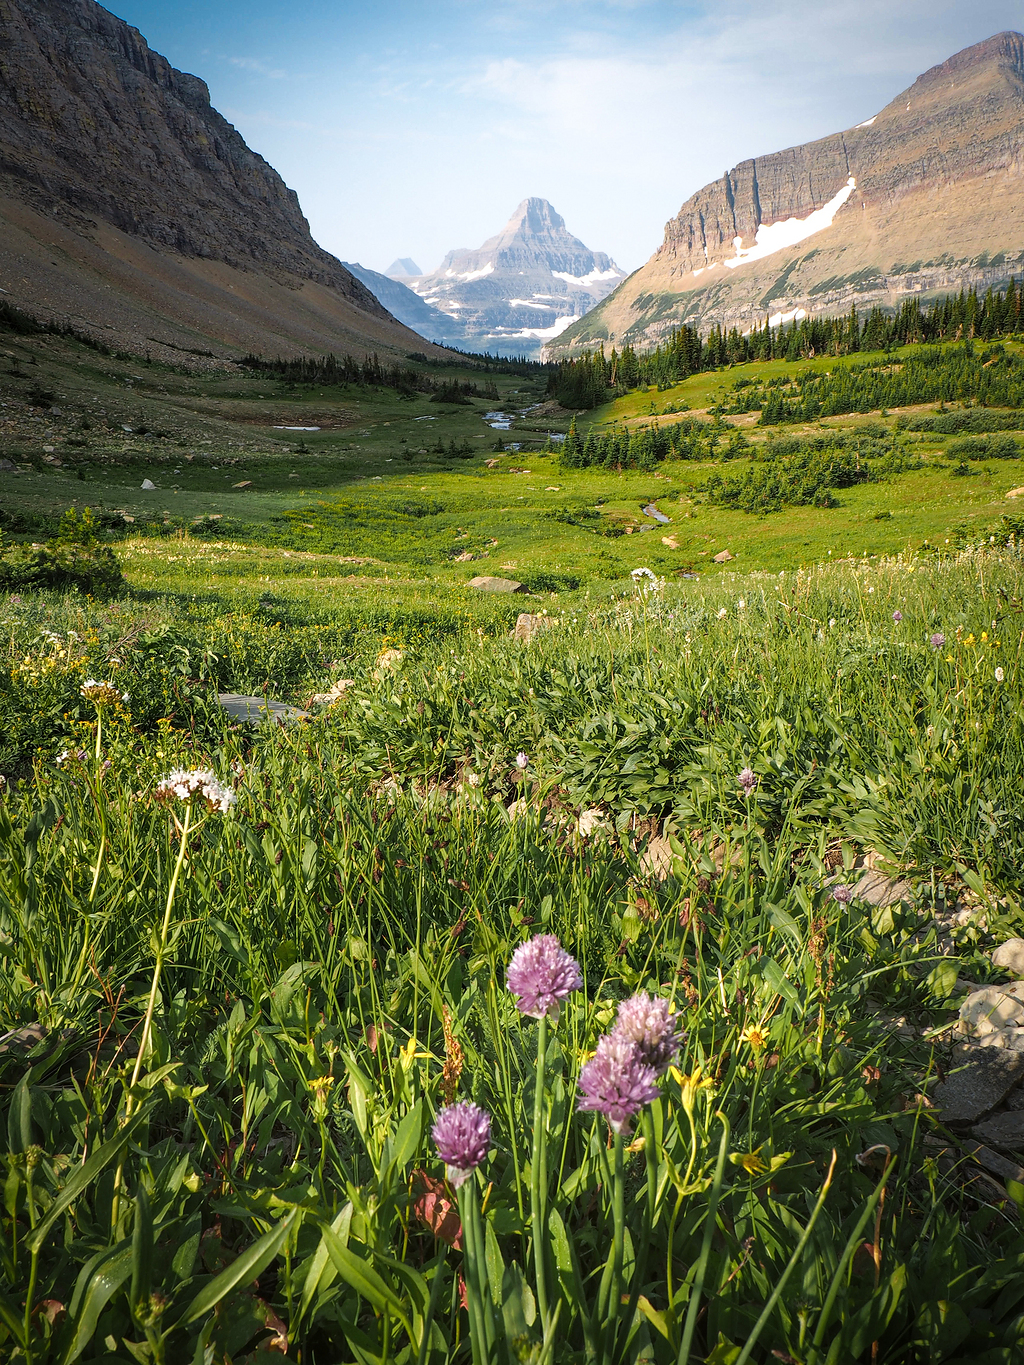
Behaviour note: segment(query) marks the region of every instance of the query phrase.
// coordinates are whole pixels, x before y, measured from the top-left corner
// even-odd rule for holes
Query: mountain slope
[[[371,270],[357,263],[344,262],[346,269],[357,278],[394,317],[427,339],[447,345],[461,346],[465,340],[465,330],[461,323],[420,298],[403,280]]]
[[[892,307],[903,296],[1002,282],[1024,261],[1024,37],[1009,31],[969,48],[927,72],[875,116],[852,129],[772,155],[746,161],[691,197],[666,227],[664,241],[654,256],[596,309],[550,344],[549,351],[566,351],[605,341],[651,346],[681,323],[749,327],[769,314],[778,319],[801,311],[834,313],[875,304]]]
[[[0,0],[0,287],[11,300],[40,315],[62,318],[136,349],[156,339],[176,349],[217,342],[222,349],[259,351],[407,349],[415,340],[342,264],[313,241],[294,192],[211,105],[204,81],[173,69],[134,29],[90,0]]]
[[[625,275],[605,253],[593,252],[567,230],[563,219],[545,199],[529,198],[521,202],[504,228],[476,250],[460,249],[449,252],[437,270],[408,282],[420,298],[455,319],[464,328],[467,349],[509,354],[538,352],[543,342],[553,337],[596,305]]]

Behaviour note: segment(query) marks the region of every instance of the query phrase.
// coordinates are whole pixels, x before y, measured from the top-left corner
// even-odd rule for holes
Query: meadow
[[[3,593],[0,692],[0,1068],[7,1158],[0,1235],[0,1355],[21,1362],[413,1365],[592,1362],[1013,1365],[1024,1346],[1024,1169],[944,1121],[933,1092],[962,1062],[953,1026],[969,985],[1005,980],[990,951],[1023,929],[1023,570],[1011,500],[1013,460],[973,461],[974,479],[952,475],[945,432],[909,433],[935,465],[840,491],[840,506],[754,515],[697,500],[711,470],[680,461],[647,472],[563,471],[556,451],[493,451],[498,440],[543,446],[570,415],[523,413],[466,460],[449,448],[478,437],[483,405],[541,402],[515,375],[479,375],[501,395],[456,406],[438,458],[419,445],[408,462],[386,423],[441,415],[429,398],[360,391],[270,398],[266,375],[206,376],[178,371],[127,397],[115,357],[86,382],[72,341],[45,339],[37,360],[54,392],[102,399],[113,426],[169,424],[154,440],[47,413],[46,452],[18,398],[5,450],[22,471],[3,487],[9,533],[28,541],[74,502],[96,506],[127,587],[109,598],[32,590]],[[304,703],[342,677],[348,685],[297,725],[235,725],[216,700],[231,689]],[[285,438],[269,420],[246,435],[224,403],[292,403],[296,422],[349,405],[360,425]],[[530,594],[474,594],[469,575],[516,572]],[[671,525],[644,534],[641,502],[662,490]],[[546,619],[526,645],[510,635],[522,610]],[[143,469],[183,484],[141,494]],[[739,562],[713,566],[707,551],[729,544]],[[689,534],[684,555],[661,543],[661,533]]]

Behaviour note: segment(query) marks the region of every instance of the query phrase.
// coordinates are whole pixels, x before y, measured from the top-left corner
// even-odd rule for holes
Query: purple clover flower
[[[944,634],[940,632],[936,632],[931,635],[930,640],[931,647],[936,650],[943,648],[945,644],[945,638]]]
[[[446,1164],[446,1175],[454,1188],[458,1189],[485,1159],[490,1147],[491,1121],[489,1114],[474,1103],[466,1101],[442,1108],[431,1131],[439,1158]]]
[[[668,1001],[657,997],[653,998],[642,990],[618,1006],[616,1022],[611,1036],[627,1040],[637,1047],[643,1061],[654,1069],[656,1075],[662,1075],[674,1061],[685,1036],[676,1017],[670,1011]]]
[[[899,610],[893,611],[892,617],[893,621],[898,624],[903,620],[903,614]]]
[[[749,797],[752,793],[758,784],[758,779],[750,767],[745,767],[737,776],[737,781],[744,794]]]
[[[641,1107],[659,1095],[654,1067],[645,1061],[637,1044],[622,1036],[614,1033],[600,1037],[593,1057],[581,1070],[578,1083],[580,1095],[578,1110],[595,1110],[605,1115],[616,1134],[622,1134]]]
[[[506,979],[508,989],[517,997],[516,1004],[521,1013],[537,1019],[546,1017],[557,1020],[562,1002],[573,992],[582,988],[583,980],[578,963],[561,946],[554,935],[539,935],[520,945],[514,952],[507,968]]]
[[[853,890],[849,885],[843,884],[838,884],[832,888],[832,899],[841,904],[848,904],[852,901],[853,895]]]

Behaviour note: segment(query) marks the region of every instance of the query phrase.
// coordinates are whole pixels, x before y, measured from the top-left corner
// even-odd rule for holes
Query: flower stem
[[[534,1262],[537,1297],[542,1329],[546,1332],[549,1320],[546,1271],[546,1249],[547,1227],[546,1207],[547,1189],[546,1132],[544,1109],[545,1066],[548,1020],[546,1015],[541,1017],[538,1028],[537,1059],[534,1104],[533,1149],[531,1168],[531,1209]]]
[[[185,808],[184,820],[181,827],[180,847],[169,887],[163,919],[157,943],[155,963],[150,993],[137,1055],[131,1079],[131,1086],[135,1085],[139,1078],[148,1047],[166,947],[177,884],[188,850],[188,840],[193,806],[190,801]],[[129,1113],[131,1108],[131,1100],[129,1100]]]
[[[612,1266],[610,1292],[607,1312],[606,1359],[613,1360],[615,1355],[615,1342],[621,1309],[623,1257],[624,1253],[624,1194],[623,1143],[621,1133],[614,1131],[614,1165],[612,1190],[613,1233]]]
[[[469,1316],[469,1331],[473,1365],[487,1365],[488,1356],[487,1343],[487,1332],[484,1316],[482,1272],[484,1248],[478,1244],[479,1224],[475,1178],[470,1178],[458,1188],[458,1200],[465,1247],[463,1261]]]

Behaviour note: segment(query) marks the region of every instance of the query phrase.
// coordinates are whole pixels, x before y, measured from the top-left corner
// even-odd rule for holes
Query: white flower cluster
[[[631,571],[631,577],[636,585],[645,596],[649,593],[659,591],[665,587],[666,580],[657,576],[654,572],[645,567],[640,567]]]
[[[96,705],[110,704],[119,701],[128,702],[130,694],[126,692],[122,693],[111,681],[100,681],[90,678],[81,683],[80,693],[83,698],[91,701]]]
[[[197,797],[205,801],[212,811],[227,815],[237,798],[235,792],[221,784],[212,770],[192,770],[176,769],[158,783],[154,792],[158,800],[174,798],[187,802]]]

